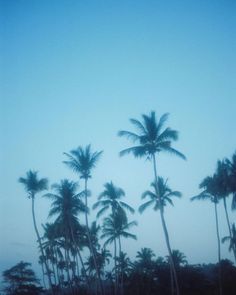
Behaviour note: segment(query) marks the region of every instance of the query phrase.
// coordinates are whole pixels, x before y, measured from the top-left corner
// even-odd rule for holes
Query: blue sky
[[[180,131],[180,137],[175,146],[188,157],[186,162],[163,153],[158,160],[158,171],[161,176],[168,177],[170,186],[183,193],[182,199],[175,202],[175,208],[167,208],[166,216],[171,238],[172,247],[185,253],[190,263],[216,262],[217,256],[213,205],[205,203],[190,203],[189,198],[199,192],[198,185],[204,177],[213,173],[218,159],[231,156],[236,148],[235,119],[236,101],[235,97],[236,41],[236,2],[231,0],[221,1],[101,1],[27,1],[2,1],[1,6],[1,114],[0,118],[1,128],[0,140],[1,144],[0,231],[1,238],[0,253],[0,271],[21,260],[31,261],[37,267],[35,236],[31,218],[30,203],[17,179],[31,169],[38,170],[41,177],[48,177],[52,184],[66,177],[75,180],[79,179],[63,165],[64,153],[80,145],[92,144],[94,150],[104,150],[104,154],[94,172],[90,185],[93,195],[89,201],[92,205],[103,188],[104,183],[111,180],[126,191],[126,201],[137,209],[141,202],[140,196],[148,187],[153,177],[150,163],[130,157],[119,158],[118,152],[129,145],[128,141],[117,137],[118,130],[131,128],[128,119],[155,110],[158,117],[166,112],[170,113],[168,125]],[[140,224],[134,231],[138,237],[138,242],[123,241],[125,249],[132,258],[141,247],[150,247],[159,255],[167,255],[159,216],[150,211],[141,215],[137,214],[133,218]],[[46,222],[50,204],[47,200],[38,198],[36,212],[39,225]],[[222,204],[220,208],[221,236],[228,234]],[[233,258],[224,244],[223,257]],[[231,222],[235,221],[235,212],[230,213]],[[90,219],[95,218],[92,212]]]

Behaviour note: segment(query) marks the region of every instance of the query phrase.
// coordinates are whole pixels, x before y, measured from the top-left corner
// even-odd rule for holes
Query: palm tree
[[[209,176],[207,177],[200,183],[199,188],[204,190],[199,194],[200,195],[195,196],[190,199],[191,201],[200,200],[207,200],[211,201],[214,205],[215,216],[216,228],[217,239],[218,251],[219,274],[219,291],[220,295],[222,295],[222,288],[221,267],[220,268],[221,255],[220,237],[219,230],[219,223],[218,218],[217,205],[219,201],[218,188],[218,184],[216,175],[211,176],[213,177]]]
[[[125,196],[125,194],[124,190],[120,188],[115,186],[112,181],[110,183],[108,182],[104,184],[104,191],[99,195],[98,200],[93,206],[93,209],[98,209],[96,208],[101,207],[97,214],[97,218],[98,218],[103,214],[110,208],[111,208],[112,212],[114,215],[116,210],[127,210],[132,213],[134,213],[134,209],[130,206],[124,202],[120,200],[121,198]]]
[[[63,153],[68,157],[68,161],[64,161],[63,164],[64,163],[75,172],[79,174],[81,179],[84,179],[84,184],[85,190],[84,188],[85,196],[85,205],[87,209],[88,207],[88,190],[87,186],[88,182],[88,179],[91,178],[91,170],[96,167],[96,165],[103,152],[103,151],[96,152],[92,152],[91,149],[91,145],[88,145],[84,148],[80,146],[76,149],[75,150],[71,150],[70,153]],[[85,218],[88,238],[90,247],[90,251],[94,260],[94,262],[96,270],[97,279],[99,280],[99,285],[101,293],[104,294],[102,283],[98,269],[96,261],[95,253],[94,253],[91,241],[89,230],[88,214],[88,210],[86,210],[85,214]]]
[[[79,247],[76,246],[75,233],[79,226],[79,223],[77,215],[80,213],[84,213],[87,209],[80,197],[85,193],[77,193],[78,183],[64,179],[58,184],[52,185],[53,190],[54,188],[55,193],[48,193],[44,196],[52,200],[51,208],[49,213],[49,217],[57,216],[55,223],[57,223],[61,231],[64,238],[65,252],[65,258],[67,269],[67,276],[69,284],[70,282],[70,274],[69,276],[70,262],[69,251],[71,243],[75,246],[81,261],[82,266],[83,262],[80,252]]]
[[[121,151],[120,154],[121,156],[132,153],[135,157],[140,158],[144,157],[152,161],[153,165],[155,183],[158,184],[156,161],[156,155],[161,152],[167,152],[178,156],[183,159],[186,159],[184,155],[172,147],[172,142],[178,140],[178,132],[169,128],[162,129],[168,117],[168,114],[163,114],[157,123],[155,112],[153,111],[148,115],[142,115],[142,122],[135,119],[130,119],[130,121],[134,126],[137,130],[137,133],[132,132],[128,131],[119,131],[118,135],[127,137],[127,138],[132,140],[136,145]],[[179,286],[177,277],[173,261],[171,257],[172,253],[168,236],[166,229],[163,210],[160,210],[162,224],[168,251],[170,259],[171,266],[173,270],[176,287],[177,295],[179,295]],[[160,206],[162,206],[161,201],[160,202]]]
[[[41,192],[42,191],[47,189],[48,185],[48,180],[45,178],[38,179],[38,172],[29,170],[26,174],[26,178],[20,177],[18,182],[22,183],[28,195],[28,198],[32,200],[32,204],[31,208],[32,212],[33,223],[40,249],[42,257],[43,257],[43,262],[44,262],[50,287],[52,292],[53,292],[52,282],[51,280],[50,271],[48,265],[46,261],[45,255],[42,244],[40,235],[37,227],[35,215],[35,198],[36,194]]]
[[[137,239],[136,235],[129,233],[128,231],[132,226],[137,225],[137,221],[128,222],[126,217],[125,219],[123,214],[118,214],[123,211],[117,211],[113,216],[113,214],[108,217],[104,219],[103,229],[103,233],[101,236],[102,239],[107,237],[107,239],[104,244],[104,248],[105,247],[109,244],[114,243],[114,247],[115,277],[115,294],[117,294],[118,287],[117,260],[117,242],[119,246],[119,255],[120,257],[122,252],[121,241],[121,237],[128,238]],[[123,293],[123,276],[121,273],[121,293]]]
[[[158,210],[163,210],[164,212],[164,208],[167,204],[168,203],[174,206],[173,202],[171,198],[174,197],[181,197],[181,193],[178,191],[173,191],[169,188],[167,184],[167,180],[165,180],[161,177],[158,177],[158,181],[157,184],[154,182],[151,183],[151,188],[152,186],[153,191],[148,190],[143,193],[142,195],[142,199],[149,198],[149,200],[147,201],[139,207],[139,212],[142,213],[149,207],[152,206],[155,211]]]
[[[172,255],[174,262],[174,263],[177,269],[178,268],[181,266],[183,266],[187,264],[188,263],[185,254],[178,250],[174,250],[172,251]],[[169,257],[166,258],[169,259]]]
[[[229,232],[229,236],[232,238],[231,226],[230,224],[227,206],[227,198],[231,192],[230,185],[230,175],[229,166],[226,159],[225,160],[217,162],[216,177],[216,179],[217,191],[220,198],[223,199],[224,209],[227,223]],[[233,246],[233,252],[235,260],[236,262],[236,250]]]
[[[231,231],[231,235],[230,236],[226,236],[223,238],[222,239],[223,244],[224,242],[229,241],[229,251],[233,250],[233,252],[236,248],[236,228],[234,222],[232,225]]]
[[[143,247],[145,248],[141,248],[141,250],[137,252],[136,258],[138,259],[138,262],[140,266],[141,266],[144,271],[149,269],[153,267],[154,262],[153,258],[155,257],[154,251],[149,248]]]
[[[167,184],[167,180],[165,181],[162,177],[158,177],[158,182],[153,182],[151,185],[153,191],[148,190],[143,193],[142,195],[142,199],[147,198],[148,196],[149,200],[147,201],[139,207],[139,212],[142,213],[149,207],[152,206],[155,211],[159,210],[162,211],[162,223],[165,230],[167,237],[168,242],[169,240],[169,236],[164,215],[164,208],[167,204],[168,203],[172,205],[173,207],[172,197],[181,197],[181,193],[178,191],[173,191],[169,188]],[[174,268],[176,273],[176,266],[174,263],[174,259],[173,257],[169,255],[169,259],[171,279],[171,285],[172,295],[174,292],[174,285],[173,278],[174,278],[176,274],[175,275],[173,268]]]

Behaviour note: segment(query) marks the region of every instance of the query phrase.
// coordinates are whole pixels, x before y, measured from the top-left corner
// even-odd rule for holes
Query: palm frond
[[[139,135],[138,135],[135,133],[128,131],[122,130],[118,132],[118,136],[123,137],[127,137],[125,138],[130,139],[134,142],[139,141],[139,137],[140,139]]]
[[[152,206],[155,202],[155,200],[152,200],[148,201],[141,205],[138,210],[141,214],[142,213],[149,207]]]
[[[131,213],[133,214],[135,211],[132,207],[125,203],[121,201],[119,202],[122,207],[126,209]]]

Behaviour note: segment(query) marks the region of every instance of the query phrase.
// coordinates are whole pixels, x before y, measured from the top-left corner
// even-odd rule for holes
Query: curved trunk
[[[232,240],[232,233],[231,229],[230,224],[228,213],[227,206],[226,197],[223,197],[224,208],[225,210],[226,218],[229,231],[230,240]],[[235,260],[236,263],[236,248],[233,244],[233,248],[232,248]]]
[[[218,218],[217,205],[217,201],[215,197],[214,198],[214,206],[215,212],[216,228],[217,237],[218,251],[218,261],[219,267],[218,271],[219,281],[219,293],[220,295],[224,294],[222,292],[222,282],[221,265],[220,266],[221,258],[221,249],[220,242],[219,227]]]
[[[93,259],[96,271],[96,275],[98,280],[99,285],[99,289],[100,289],[102,295],[104,294],[103,286],[102,283],[100,273],[98,269],[97,263],[93,247],[90,234],[89,227],[88,218],[88,214],[86,210],[85,215],[86,227],[88,240],[89,242],[90,253],[92,254]],[[87,195],[87,179],[85,179],[85,201],[86,209],[88,208]]]
[[[165,237],[167,247],[169,255],[170,261],[170,267],[172,268],[174,279],[175,284],[176,288],[176,294],[179,295],[180,295],[179,286],[176,270],[174,265],[172,256],[172,252],[170,244],[168,232],[166,224],[164,217],[164,213],[163,208],[159,194],[158,193],[160,205],[160,212],[162,225]],[[155,154],[153,154],[153,160],[154,172],[156,187],[158,190],[158,181],[157,176],[156,161]]]
[[[53,288],[51,279],[50,272],[46,259],[43,248],[41,241],[41,239],[37,228],[35,216],[34,205],[34,195],[31,196],[32,202],[32,214],[34,227],[37,237],[37,238],[39,245],[42,257],[43,257],[43,262],[45,265],[46,270],[49,283],[50,288],[53,295]]]

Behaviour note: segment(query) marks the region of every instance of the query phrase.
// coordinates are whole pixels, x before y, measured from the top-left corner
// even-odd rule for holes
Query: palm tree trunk
[[[164,213],[162,204],[159,193],[158,192],[160,207],[160,212],[162,225],[165,237],[167,247],[169,255],[170,261],[170,265],[172,269],[175,283],[176,287],[176,294],[179,295],[180,295],[179,286],[176,270],[173,261],[172,252],[170,244],[168,232],[166,224],[164,217]],[[158,190],[158,181],[157,176],[156,161],[155,154],[153,154],[153,158],[154,172],[156,187]]]
[[[70,230],[73,244],[74,244],[78,253],[81,263],[82,267],[84,271],[85,279],[88,287],[89,289],[89,283],[87,274],[86,270],[84,266],[83,260],[78,246],[77,245],[75,240],[74,235],[71,224],[70,222],[69,227],[70,225]],[[87,208],[87,205],[86,206]]]
[[[46,289],[46,285],[44,275],[45,277],[44,265],[42,261],[41,265],[42,273],[43,284],[45,291]]]
[[[48,278],[49,284],[52,294],[54,294],[53,289],[50,273],[50,272],[46,259],[43,248],[41,241],[41,240],[37,227],[35,215],[34,204],[34,199],[35,199],[34,195],[31,196],[32,202],[32,214],[34,227],[36,234],[37,238],[40,248],[41,254],[43,258],[43,262],[45,263],[46,270]]]
[[[221,266],[220,262],[221,264],[221,249],[220,242],[219,227],[218,218],[217,205],[217,201],[215,196],[214,199],[214,204],[215,212],[216,228],[217,237],[218,251],[218,262],[219,266],[218,270],[219,282],[219,294],[221,295],[223,294],[222,289],[222,279]]]
[[[114,257],[115,273],[115,289],[114,291],[115,295],[117,295],[118,287],[117,272],[117,260],[116,258],[117,254],[117,250],[116,239],[114,239]]]
[[[170,270],[171,284],[171,294],[173,295],[174,293],[174,285],[173,276],[173,272],[170,264]]]
[[[102,295],[104,295],[103,285],[101,279],[100,272],[99,272],[96,259],[93,247],[91,240],[90,232],[89,230],[88,215],[87,210],[86,210],[85,215],[86,227],[88,240],[89,242],[90,253],[91,253],[93,258],[96,271],[96,275],[98,280],[100,290]],[[87,209],[88,208],[87,195],[87,179],[85,179],[85,201],[86,209]]]
[[[229,235],[231,240],[232,240],[232,233],[231,229],[230,224],[228,213],[227,206],[226,197],[223,197],[224,208],[225,210],[226,218],[229,231]],[[236,249],[234,245],[233,244],[233,249],[232,249],[233,251],[234,257],[235,259],[235,263],[236,261]]]
[[[119,246],[119,251],[120,263],[119,270],[120,268],[121,283],[121,287],[120,291],[121,290],[120,294],[123,295],[124,291],[124,285],[123,280],[124,282],[123,277],[124,277],[123,272],[122,264],[121,259],[121,240],[120,236],[118,236]]]

